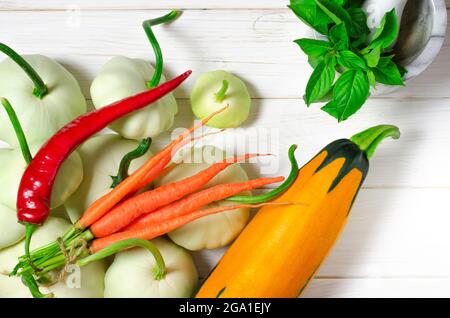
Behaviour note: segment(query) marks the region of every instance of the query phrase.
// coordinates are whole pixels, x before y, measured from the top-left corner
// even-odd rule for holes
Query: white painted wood
[[[318,279],[313,281],[306,289],[301,296],[307,298],[375,298],[379,297],[384,298],[446,298],[450,297],[450,278],[443,279],[438,278],[434,279]]]
[[[447,228],[450,221],[447,205],[447,199],[450,194],[450,189],[362,189],[351,212],[348,223],[341,237],[324,263],[317,274],[317,278],[421,278],[446,277],[450,279],[450,258],[446,252],[450,247],[450,233]],[[201,251],[195,253],[198,266],[201,274],[205,275],[221,256],[226,249],[212,251]]]
[[[304,55],[293,41],[298,38],[312,36],[311,31],[287,9],[259,10],[188,10],[175,22],[170,25],[158,27],[156,31],[165,54],[168,76],[174,76],[188,69],[194,69],[193,77],[178,91],[177,96],[187,98],[196,76],[208,70],[223,69],[233,72],[240,76],[248,83],[252,96],[256,98],[298,98],[302,96],[311,71]],[[10,30],[0,35],[0,40],[8,43],[22,53],[41,53],[55,58],[70,69],[81,83],[85,95],[89,98],[89,85],[102,66],[112,55],[123,55],[153,60],[153,54],[141,26],[143,20],[160,15],[167,11],[151,11],[133,10],[131,11],[83,11],[79,12],[49,11],[40,11],[0,12],[0,30]],[[441,54],[433,65],[421,76],[410,82],[408,86],[388,96],[415,98],[420,97],[450,97],[450,91],[447,84],[450,79],[450,67],[444,67],[450,63],[450,46],[447,40]]]

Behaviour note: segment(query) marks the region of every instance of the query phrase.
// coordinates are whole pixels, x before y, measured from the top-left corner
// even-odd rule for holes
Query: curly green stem
[[[155,87],[159,84],[162,74],[163,66],[163,57],[162,53],[161,48],[153,32],[152,27],[157,25],[170,22],[177,18],[182,12],[178,10],[172,10],[171,12],[161,17],[144,21],[143,26],[145,32],[153,48],[155,56],[156,63],[155,67],[155,71],[151,80],[147,82],[147,86],[150,90]]]
[[[119,184],[128,177],[128,173],[130,165],[132,161],[141,157],[148,151],[151,144],[152,140],[151,138],[144,138],[139,144],[136,149],[133,150],[126,154],[122,159],[119,166],[118,173],[116,176],[111,176],[113,181],[111,187],[111,188],[115,188]]]
[[[17,137],[22,154],[25,161],[27,165],[32,161],[32,157],[26,138],[21,125],[15,112],[13,108],[9,102],[6,98],[0,98],[0,101],[4,108],[7,113],[14,130]]]
[[[400,139],[400,131],[397,126],[389,125],[380,125],[378,126],[372,127],[355,135],[351,139],[351,141],[358,145],[361,150],[366,153],[367,158],[370,160],[381,141],[382,141],[386,138],[390,137],[394,139]]]
[[[280,186],[275,189],[271,191],[258,196],[247,196],[239,195],[230,197],[225,200],[229,201],[246,204],[255,204],[262,203],[273,200],[287,190],[294,182],[298,176],[299,168],[297,161],[295,157],[295,150],[297,149],[297,145],[292,145],[289,149],[288,154],[291,165],[291,170],[289,175],[286,179]]]
[[[12,59],[28,76],[31,79],[35,86],[33,90],[33,95],[42,100],[48,93],[48,88],[42,79],[27,61],[10,47],[3,43],[0,43],[0,51]]]
[[[166,271],[164,259],[157,248],[154,244],[146,240],[138,239],[128,239],[114,243],[94,254],[82,259],[77,262],[77,265],[81,267],[100,260],[115,254],[125,249],[138,246],[147,249],[154,257],[156,262],[156,266],[153,270],[154,279],[159,280],[163,279]]]
[[[220,89],[216,94],[215,92],[215,97],[217,102],[221,102],[225,99],[226,95],[227,92],[229,87],[229,83],[227,80],[223,80],[222,85]]]

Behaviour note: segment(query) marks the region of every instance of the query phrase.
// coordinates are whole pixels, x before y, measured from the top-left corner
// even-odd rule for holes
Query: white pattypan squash
[[[165,277],[159,280],[155,280],[153,274],[153,269],[156,265],[155,259],[149,251],[143,248],[135,248],[121,252],[116,255],[112,265],[108,268],[105,278],[105,298],[173,298],[190,297],[194,291],[198,283],[198,276],[196,268],[192,258],[187,251],[164,238],[158,238],[151,241],[159,250],[165,262],[166,268],[166,272]]]
[[[81,268],[71,267],[66,275],[64,280],[45,287],[40,287],[41,292],[45,294],[54,293],[55,297],[64,298],[96,298],[103,297],[104,285],[104,278],[106,267],[104,262],[100,261]],[[21,283],[21,277],[8,277],[7,275],[14,267],[18,259],[24,252],[24,247],[23,242],[21,242],[0,252],[0,298],[32,297],[27,287]],[[64,219],[53,217],[49,217],[45,223],[35,231],[31,244],[31,249],[37,248],[54,241],[58,237],[62,235],[69,228],[70,223]],[[55,278],[59,277],[59,272],[51,274]]]
[[[17,193],[22,175],[27,165],[22,156],[20,149],[0,149],[0,164],[2,168],[0,171],[0,184],[5,186],[0,193],[0,250],[17,242],[23,238],[25,227],[17,222],[16,207]],[[53,189],[51,207],[54,208],[61,206],[75,191],[81,183],[83,176],[83,170],[81,158],[75,151],[67,159],[63,164],[56,178]],[[34,154],[40,149],[40,143],[34,143],[30,145],[30,152]]]
[[[58,130],[71,120],[86,112],[86,101],[76,80],[64,67],[52,59],[41,55],[22,56],[34,69],[40,76],[48,88],[48,94],[41,99],[33,95],[34,84],[23,70],[9,57],[0,63],[0,96],[8,99],[16,113],[29,143],[48,139]],[[0,139],[15,147],[18,143],[17,139],[6,112],[0,107]]]
[[[236,238],[247,223],[249,218],[249,209],[244,208],[211,215],[198,219],[179,228],[169,233],[168,236],[177,244],[189,250],[195,251],[203,249],[212,249],[224,246],[230,243]],[[200,171],[205,169],[214,163],[222,160],[228,157],[223,151],[213,146],[205,146],[201,148],[192,148],[182,153],[181,158],[182,162],[165,175],[155,180],[155,186],[158,186],[183,179],[193,175]],[[247,181],[248,177],[244,169],[238,163],[230,166],[220,173],[207,184],[206,187],[227,183],[242,182]],[[220,201],[209,205],[209,207],[216,206],[232,205],[232,202]]]
[[[150,63],[140,59],[134,59],[121,56],[114,57],[103,66],[100,72],[91,85],[91,95],[94,105],[97,109],[128,97],[142,92],[148,90],[146,83],[151,79],[154,69]],[[139,140],[148,137],[156,137],[156,136],[172,127],[175,116],[178,110],[176,100],[173,94],[169,94],[154,103],[123,118],[116,121],[110,125],[110,128],[122,136],[129,139]],[[160,83],[165,82],[165,78],[163,76]]]
[[[84,170],[84,178],[77,190],[67,201],[65,205],[68,214],[72,222],[76,222],[90,205],[96,200],[111,190],[112,179],[111,176],[117,175],[120,162],[124,155],[133,150],[138,146],[138,142],[124,139],[118,135],[114,134],[100,135],[91,138],[82,145],[77,150],[82,159]],[[131,162],[129,173],[133,172],[143,164],[151,155],[149,150],[145,155]]]

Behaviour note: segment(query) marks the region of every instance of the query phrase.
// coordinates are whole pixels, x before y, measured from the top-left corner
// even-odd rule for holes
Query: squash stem
[[[0,51],[12,59],[28,76],[31,79],[35,86],[33,90],[33,95],[42,100],[49,92],[47,87],[42,79],[38,74],[26,60],[11,48],[4,43],[0,43]]]
[[[156,266],[153,270],[153,276],[155,280],[160,280],[165,277],[166,269],[164,260],[161,254],[158,249],[154,244],[149,241],[140,239],[129,239],[121,241],[112,244],[98,252],[82,259],[77,262],[77,265],[81,267],[100,260],[115,254],[125,249],[138,246],[147,249],[154,257],[156,262]]]
[[[133,150],[128,153],[122,158],[119,167],[117,176],[111,176],[113,181],[111,187],[111,188],[115,188],[119,184],[128,177],[128,173],[130,165],[132,161],[141,157],[147,152],[151,144],[152,140],[151,138],[144,138],[139,144],[136,149]]]
[[[353,142],[364,152],[369,160],[371,159],[381,141],[388,137],[395,139],[400,139],[400,131],[398,127],[391,125],[380,125],[368,129],[357,134],[352,137],[351,140]]]
[[[153,48],[155,56],[156,63],[155,64],[155,70],[153,76],[151,80],[147,82],[147,87],[150,89],[154,88],[158,86],[162,75],[163,65],[163,57],[162,53],[161,48],[152,30],[153,26],[161,24],[170,22],[177,18],[182,12],[178,10],[172,10],[171,12],[161,17],[144,21],[143,26],[145,32]]]
[[[225,99],[226,95],[227,92],[229,87],[229,83],[227,80],[223,80],[222,85],[220,89],[217,93],[215,93],[216,100],[217,102],[221,102]]]
[[[13,108],[9,102],[6,98],[0,98],[0,101],[8,115],[9,118],[17,137],[21,150],[24,159],[27,165],[32,161],[32,157],[26,138],[21,125],[17,116]]]
[[[286,191],[293,184],[297,177],[299,172],[299,168],[298,163],[295,157],[295,150],[297,149],[297,145],[294,144],[289,148],[288,155],[291,165],[291,170],[289,175],[286,179],[280,186],[275,189],[271,191],[258,196],[250,196],[238,195],[230,197],[226,199],[228,201],[247,204],[254,204],[263,203],[274,199]]]

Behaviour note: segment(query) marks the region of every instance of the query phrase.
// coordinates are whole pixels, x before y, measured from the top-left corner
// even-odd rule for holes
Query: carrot
[[[294,202],[268,202],[270,203],[254,204],[236,204],[227,206],[207,208],[207,209],[198,210],[182,216],[155,223],[151,226],[119,232],[102,238],[98,238],[93,241],[90,248],[90,253],[94,254],[114,243],[132,238],[149,240],[165,234],[195,220],[205,216],[242,208],[257,208],[268,205],[298,204]]]
[[[284,177],[277,177],[275,178],[263,178],[237,183],[220,184],[193,194],[165,206],[153,212],[144,215],[137,219],[125,228],[124,230],[134,230],[152,226],[162,221],[182,216],[188,214],[197,210],[208,204],[221,200],[244,191],[252,190],[271,183],[280,182],[284,180]]]
[[[169,155],[173,155],[173,149],[175,148],[187,138],[192,132],[206,124],[209,120],[226,109],[228,107],[224,107],[204,119],[182,133],[174,140],[156,155],[151,158],[142,166],[111,191],[94,202],[85,212],[76,225],[79,228],[84,229],[90,226],[108,212],[116,204],[129,194],[138,190],[144,185],[149,183],[152,178],[156,178],[158,171],[161,172],[164,168],[160,162],[161,160],[165,161]],[[154,173],[149,173],[152,169]],[[156,165],[157,169],[153,169]],[[169,159],[167,163],[171,160]]]
[[[107,236],[116,232],[133,222],[137,218],[142,215],[153,211],[161,207],[180,199],[188,194],[192,193],[200,189],[204,186],[214,177],[226,168],[235,163],[249,159],[260,155],[257,154],[248,154],[238,157],[227,158],[221,162],[216,163],[192,176],[177,182],[168,183],[157,188],[140,194],[123,202],[115,207],[100,219],[90,226],[90,231],[97,237],[102,237]]]

